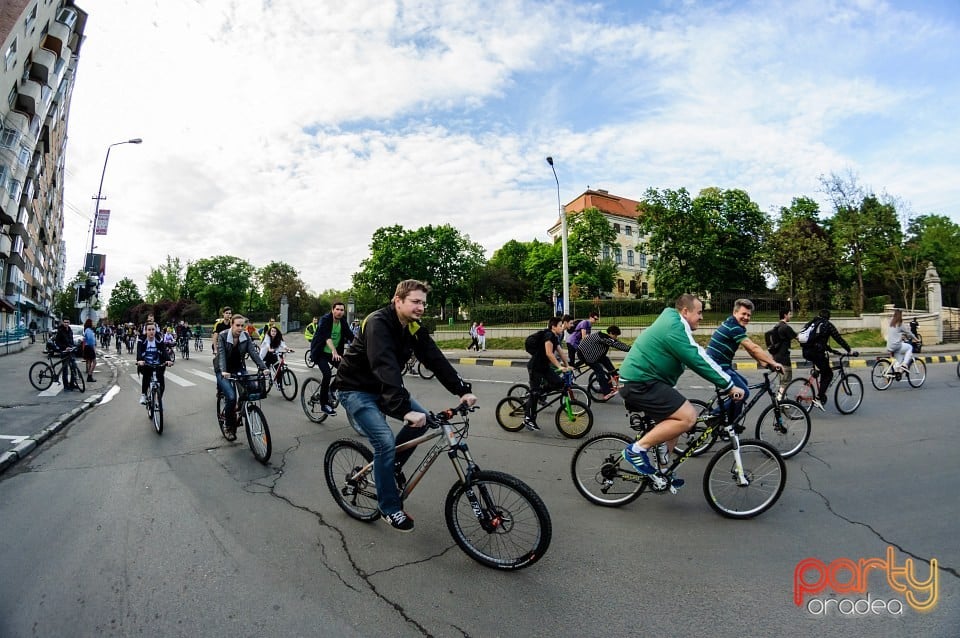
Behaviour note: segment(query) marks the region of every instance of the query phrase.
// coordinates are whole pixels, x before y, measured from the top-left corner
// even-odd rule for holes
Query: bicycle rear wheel
[[[367,446],[351,439],[341,439],[334,442],[328,447],[324,457],[324,473],[327,485],[337,505],[353,518],[369,522],[380,518],[378,503],[372,467],[369,471],[363,473],[359,471],[373,460],[373,453]]]
[[[298,381],[295,374],[285,365],[280,376],[281,385],[280,389],[281,393],[286,400],[292,401],[296,398],[298,389]]]
[[[791,458],[801,451],[808,441],[812,430],[810,415],[805,412],[800,404],[790,399],[784,399],[779,401],[777,405],[770,405],[761,414],[757,422],[755,435],[757,439],[770,443],[781,455],[783,459]]]
[[[571,475],[576,489],[585,499],[597,505],[608,507],[618,507],[634,501],[642,492],[644,487],[644,480],[622,456],[623,450],[634,441],[628,435],[607,432],[593,436],[579,446],[573,456],[571,463]]]
[[[158,435],[163,433],[163,411],[162,400],[158,388],[153,388],[151,391],[150,405],[152,405],[152,420],[155,428]]]
[[[911,387],[918,388],[925,382],[926,374],[926,366],[924,361],[919,359],[914,359],[907,371],[907,379]]]
[[[219,390],[217,393],[217,404],[216,411],[219,427],[222,435],[226,438],[226,418],[225,414],[226,398]]]
[[[495,413],[496,419],[499,425],[504,429],[511,432],[523,430],[524,408],[526,400],[508,396],[500,401],[497,405]]]
[[[73,384],[74,388],[80,392],[85,392],[85,380],[83,375],[80,371],[75,361],[71,363],[71,367],[73,378]]]
[[[55,377],[55,373],[52,367],[46,362],[42,361],[38,361],[31,366],[28,373],[28,377],[31,385],[40,391],[45,391],[51,386]]]
[[[316,365],[311,356],[310,348],[308,347],[304,353],[304,359],[305,363],[309,368],[313,368]]]
[[[864,388],[862,380],[856,374],[845,374],[844,377],[838,380],[834,396],[836,405],[839,411],[843,414],[850,414],[857,410],[862,403],[864,392]]]
[[[795,401],[802,407],[805,412],[809,413],[813,406],[813,402],[817,395],[817,389],[809,378],[799,378],[792,381],[787,387],[784,396]]]
[[[763,513],[773,506],[782,494],[786,483],[787,469],[782,457],[770,444],[757,440],[741,440],[739,447],[743,472],[747,484],[741,485],[738,480],[733,442],[717,452],[708,464],[703,477],[703,492],[711,508],[724,517],[738,519],[748,519]]]
[[[537,493],[522,481],[505,473],[493,471],[477,471],[471,477],[469,483],[457,482],[448,493],[445,505],[445,517],[448,528],[458,546],[470,557],[485,566],[502,570],[518,570],[534,564],[546,553],[552,539],[552,524],[547,508]]]
[[[272,451],[272,442],[267,422],[262,412],[258,406],[246,404],[245,409],[245,428],[249,445],[254,456],[260,463],[265,464],[268,462]]]
[[[511,386],[508,391],[507,396],[520,398],[525,400],[530,390],[528,385],[523,383],[518,383]]]
[[[872,368],[871,375],[871,382],[875,389],[882,391],[888,388],[892,383],[894,379],[892,371],[892,363],[890,359],[882,358],[877,360]]]
[[[435,373],[424,366],[418,360],[417,367],[417,374],[422,378],[426,380],[434,379]]]
[[[555,415],[555,424],[560,433],[567,438],[577,439],[583,437],[591,430],[593,423],[593,413],[587,405],[577,400],[572,400],[567,397],[562,397],[559,407]]]
[[[321,410],[322,403],[320,399],[320,380],[313,378],[309,378],[304,382],[300,396],[300,400],[303,411],[309,420],[315,423],[321,423],[329,416]]]
[[[674,450],[675,454],[679,455],[683,455],[686,451],[688,447],[698,441],[707,428],[705,422],[710,416],[710,404],[698,399],[689,399],[689,401],[697,412],[697,418],[692,428],[678,437]],[[700,444],[692,453],[692,456],[700,456],[709,450],[717,440],[716,436],[712,436]]]

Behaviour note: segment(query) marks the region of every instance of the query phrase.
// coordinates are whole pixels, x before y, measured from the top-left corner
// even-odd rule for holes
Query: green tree
[[[114,323],[130,321],[129,310],[135,306],[145,302],[136,285],[130,278],[126,277],[117,282],[112,290],[107,307],[107,312],[109,317]]]
[[[568,265],[571,284],[578,287],[581,297],[599,296],[601,292],[613,290],[617,267],[611,259],[604,259],[602,252],[604,246],[611,246],[617,244],[617,233],[603,215],[597,208],[587,208],[579,213],[571,220],[568,230]]]
[[[533,284],[533,293],[536,300],[550,302],[554,293],[560,294],[563,286],[562,271],[562,248],[559,241],[552,244],[537,241],[531,247],[524,264],[524,268],[527,277]]]
[[[218,317],[222,306],[231,306],[237,312],[244,312],[251,305],[251,301],[257,293],[256,283],[254,279],[255,269],[248,261],[232,256],[221,255],[188,263],[185,278],[185,296],[198,301],[207,317]]]
[[[146,282],[146,300],[151,303],[156,303],[162,300],[176,301],[180,299],[184,283],[184,271],[180,258],[174,258],[167,254],[165,264],[150,270]]]
[[[793,300],[795,310],[802,316],[806,316],[808,312],[822,305],[827,300],[818,296],[818,292],[828,290],[831,282],[835,280],[836,275],[833,245],[828,234],[819,221],[819,206],[814,200],[804,197],[793,198],[791,207],[781,207],[777,228],[768,238],[765,254],[769,268],[776,277],[778,289]]]
[[[263,298],[265,307],[273,312],[278,312],[282,296],[286,295],[292,310],[297,298],[305,302],[307,295],[306,286],[302,280],[299,272],[292,266],[284,262],[274,261],[258,270],[258,276],[263,292]]]
[[[391,297],[397,283],[405,279],[419,279],[431,285],[433,300],[443,309],[449,303],[465,301],[469,298],[469,283],[471,275],[484,265],[484,252],[482,247],[449,225],[436,226],[430,225],[414,230],[407,230],[398,225],[376,229],[370,244],[370,257],[362,261],[360,271],[352,275],[355,289],[387,299]]]
[[[935,265],[942,281],[943,300],[946,305],[955,307],[960,305],[960,226],[948,217],[941,215],[930,214],[919,216],[910,221],[907,227],[907,243],[915,252],[919,259],[919,264],[924,270],[931,261]]]

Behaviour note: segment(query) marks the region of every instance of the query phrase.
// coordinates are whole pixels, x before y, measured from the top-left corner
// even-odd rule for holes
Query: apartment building
[[[8,330],[35,321],[43,329],[49,328],[55,293],[64,286],[63,188],[67,119],[87,14],[68,0],[4,0],[0,5],[0,35],[3,57],[0,61],[0,88],[6,99],[0,101],[0,278],[0,330]]]
[[[565,206],[569,224],[571,218],[588,208],[597,208],[617,233],[617,240],[615,244],[603,247],[603,259],[612,259],[618,270],[613,290],[608,292],[611,297],[639,298],[653,293],[653,281],[648,272],[648,262],[650,258],[647,239],[640,236],[637,227],[637,201],[611,194],[606,190],[600,189],[592,190],[588,189]],[[547,232],[556,241],[561,235],[561,222],[559,218]]]

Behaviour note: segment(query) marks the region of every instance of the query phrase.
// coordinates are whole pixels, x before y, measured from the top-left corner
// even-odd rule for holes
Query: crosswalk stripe
[[[189,387],[197,385],[189,380],[168,371],[164,375],[166,380],[171,381],[175,384],[184,387]],[[130,378],[139,384],[141,382],[141,378],[135,373],[129,373]]]
[[[187,372],[188,372],[204,379],[215,382],[216,380],[215,375],[210,373],[199,370],[192,369],[188,369]]]

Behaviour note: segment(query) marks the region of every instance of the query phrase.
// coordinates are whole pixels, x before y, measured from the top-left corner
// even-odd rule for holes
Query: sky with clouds
[[[348,288],[376,228],[450,223],[492,253],[507,241],[542,239],[557,217],[557,185],[544,157],[554,156],[564,204],[590,187],[638,200],[648,188],[739,188],[771,214],[798,196],[814,197],[829,212],[818,177],[851,170],[865,188],[899,198],[907,214],[938,213],[960,222],[960,142],[957,113],[960,91],[960,6],[955,0],[908,2],[856,0],[573,2],[560,1],[89,0],[77,3],[89,14],[70,112],[65,183],[68,275],[80,268],[90,241],[89,229],[107,145],[140,136],[144,143],[111,148],[101,208],[112,210],[108,236],[97,238],[97,252],[107,253],[106,289],[128,276],[144,291],[147,273],[171,255],[186,261],[223,254],[240,256],[259,268],[277,259],[293,265],[313,292]]]

